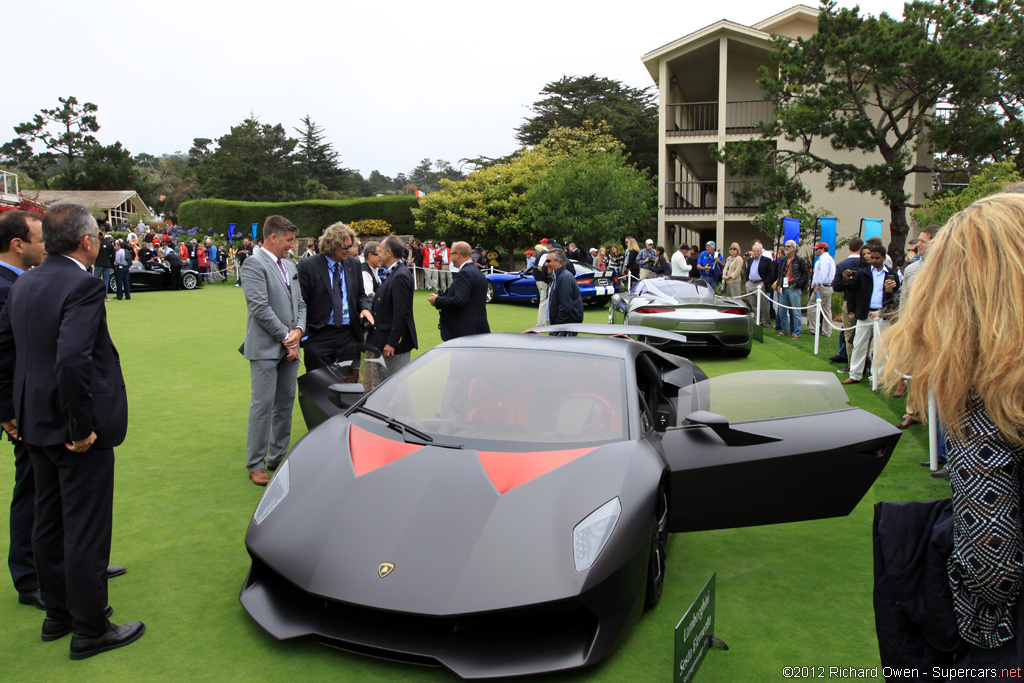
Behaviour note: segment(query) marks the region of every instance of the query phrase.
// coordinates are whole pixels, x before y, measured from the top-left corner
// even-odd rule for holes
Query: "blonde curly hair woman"
[[[946,444],[953,508],[953,549],[946,565],[959,635],[973,647],[957,664],[1015,662],[1020,601],[1024,587],[1024,532],[1021,515],[1024,462],[1024,243],[1024,194],[1002,193],[980,199],[950,219],[936,235],[896,323],[882,337],[882,349],[888,358],[883,384],[891,389],[903,373],[913,377],[909,390],[916,405],[925,405],[930,394],[947,433]]]

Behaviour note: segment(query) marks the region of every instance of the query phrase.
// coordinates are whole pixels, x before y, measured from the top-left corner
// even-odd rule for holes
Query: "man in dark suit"
[[[362,319],[373,325],[372,300],[364,292],[362,276],[358,259],[348,257],[348,251],[355,242],[355,234],[346,224],[338,222],[326,228],[319,240],[320,255],[300,260],[298,274],[302,295],[306,305],[307,336],[303,342],[306,370],[310,371],[330,365],[341,360],[358,358],[358,351],[345,351],[346,347],[363,342]]]
[[[385,239],[378,247],[381,262],[387,270],[387,274],[375,295],[373,305],[374,328],[368,333],[367,344],[381,349],[389,375],[393,374],[410,361],[412,349],[417,348],[418,343],[412,309],[414,285],[412,274],[403,261],[405,249],[401,239],[393,235]]]
[[[54,641],[72,632],[70,658],[81,659],[134,642],[146,629],[140,621],[118,626],[107,621],[107,571],[111,539],[115,447],[123,442],[127,427],[127,399],[118,357],[106,327],[103,282],[87,273],[99,251],[98,225],[87,207],[63,203],[50,207],[41,227],[49,258],[39,267],[19,277],[0,316],[0,422],[11,437],[24,441],[29,452],[36,481],[35,519],[33,546],[42,597],[48,607],[41,640]]]
[[[432,294],[428,302],[440,311],[440,325],[441,337],[443,341],[463,336],[490,332],[486,312],[486,301],[487,281],[485,276],[472,262],[472,250],[467,242],[457,242],[452,245],[451,260],[458,270],[453,279],[451,286],[444,295]],[[468,263],[468,267],[462,268]]]
[[[576,323],[583,323],[583,302],[577,281],[565,266],[566,262],[566,255],[562,250],[556,249],[549,253],[545,266],[550,272],[552,279],[549,290],[547,313],[549,325]]]
[[[762,245],[756,241],[752,247],[751,256],[745,266],[745,290],[747,295],[760,289],[766,295],[771,298],[772,286],[776,279],[776,273],[775,266],[771,259],[762,254]],[[770,307],[770,301],[759,293],[756,297],[761,299],[760,307],[761,325],[770,325],[769,311]],[[756,311],[758,305],[757,300],[752,298],[748,301],[752,311]]]

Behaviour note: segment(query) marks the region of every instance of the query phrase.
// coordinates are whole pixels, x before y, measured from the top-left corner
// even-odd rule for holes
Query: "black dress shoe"
[[[43,623],[41,636],[42,642],[50,642],[58,640],[73,632],[72,622],[69,620],[63,620],[46,617]],[[104,611],[105,618],[109,618],[112,614],[113,610],[111,606],[107,605]]]
[[[942,478],[949,477],[949,468],[950,467],[946,466],[941,469],[937,471],[929,473],[932,478]]]
[[[124,566],[111,565],[107,567],[107,577],[108,579],[116,577],[124,574],[127,572],[127,568]]]
[[[107,632],[97,638],[86,638],[73,635],[70,647],[70,658],[74,660],[80,660],[130,644],[142,636],[145,630],[145,625],[141,622],[132,622],[124,625],[109,624]]]
[[[20,592],[19,595],[18,602],[21,604],[34,606],[42,610],[46,610],[47,606],[43,600],[40,590]]]
[[[834,355],[827,360],[833,363],[846,363],[847,359],[842,357],[838,355]]]

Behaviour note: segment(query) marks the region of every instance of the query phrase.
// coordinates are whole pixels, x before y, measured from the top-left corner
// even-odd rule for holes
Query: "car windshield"
[[[707,283],[702,280],[680,280],[662,279],[648,284],[664,296],[679,298],[688,298],[703,297],[707,295],[709,290]]]
[[[485,348],[440,348],[434,349],[367,396],[364,406],[448,443],[460,443],[468,448],[502,451],[528,451],[578,448],[623,440],[627,432],[624,397],[625,365],[621,359],[575,353]],[[372,418],[354,412],[351,420],[373,422]]]

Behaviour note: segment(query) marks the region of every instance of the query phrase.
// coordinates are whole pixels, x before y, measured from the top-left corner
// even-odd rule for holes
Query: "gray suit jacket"
[[[248,311],[246,334],[242,352],[247,360],[271,360],[283,358],[286,352],[282,342],[291,330],[297,328],[306,329],[306,307],[301,292],[295,266],[289,260],[281,260],[290,284],[286,287],[278,267],[269,252],[260,252],[245,260],[241,268],[241,275]]]

